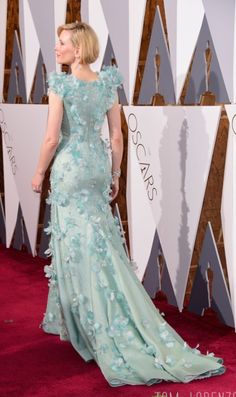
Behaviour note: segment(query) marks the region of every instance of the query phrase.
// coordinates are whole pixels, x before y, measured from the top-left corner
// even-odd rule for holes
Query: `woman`
[[[79,354],[87,361],[94,359],[111,386],[118,386],[126,384],[151,384],[163,381],[186,382],[224,373],[221,359],[210,355],[204,356],[196,349],[191,349],[171,327],[163,319],[134,273],[123,248],[122,239],[108,202],[118,194],[120,170],[123,147],[119,106],[117,98],[117,88],[121,83],[122,79],[116,67],[106,67],[99,73],[94,73],[89,66],[98,56],[98,42],[96,34],[88,24],[76,22],[58,27],[59,42],[56,46],[57,63],[70,65],[72,74],[52,73],[49,79],[49,114],[46,135],[42,146],[38,166],[31,184],[34,190],[40,193],[45,172],[51,160],[55,156],[51,172],[51,193],[49,199],[51,203],[51,223],[47,229],[51,236],[49,252],[52,256],[52,264],[45,267],[46,276],[50,280],[47,308],[42,325],[45,332],[59,334],[61,339],[70,341]],[[108,119],[112,151],[112,167],[111,169],[107,147],[99,135],[106,115]]]

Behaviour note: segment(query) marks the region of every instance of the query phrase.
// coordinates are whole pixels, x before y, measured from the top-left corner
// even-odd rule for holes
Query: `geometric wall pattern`
[[[193,54],[204,16],[204,10],[202,0],[178,0],[173,2],[172,0],[164,0],[165,7],[166,19],[169,41],[170,55],[171,65],[173,76],[175,91],[176,103],[178,103]]]
[[[98,60],[93,63],[92,67],[94,71],[99,71],[102,65],[104,56],[106,49],[108,38],[108,30],[106,21],[100,0],[81,0],[81,19],[85,22],[89,23],[93,27],[97,34],[99,38],[100,51]]]
[[[22,47],[23,60],[26,86],[27,100],[28,101],[31,92],[40,49],[41,49],[46,69],[48,73],[56,69],[56,61],[54,52],[56,33],[56,27],[64,22],[67,2],[64,0],[55,0],[49,2],[45,0],[36,3],[34,0],[19,0],[19,19]]]
[[[92,67],[99,71],[104,61],[114,57],[124,78],[123,89],[119,91],[121,102],[126,105],[124,111],[129,130],[127,202],[129,221],[131,259],[137,262],[137,277],[143,279],[147,265],[157,253],[156,244],[160,247],[165,260],[168,281],[164,286],[173,290],[173,299],[182,311],[183,302],[191,259],[220,117],[221,107],[186,106],[149,106],[153,96],[159,91],[169,105],[179,103],[192,60],[190,79],[195,85],[195,93],[188,97],[187,103],[198,103],[200,94],[205,90],[206,72],[210,73],[210,90],[223,102],[235,103],[235,0],[229,0],[224,7],[224,31],[219,35],[216,19],[222,14],[222,2],[216,0],[213,5],[209,0],[175,0],[164,0],[167,32],[167,38],[157,7],[154,22],[150,29],[149,47],[139,97],[139,104],[144,106],[133,106],[134,94],[145,12],[147,5],[146,0],[135,1],[81,0],[81,11],[84,20],[88,20],[97,32],[101,42],[101,52],[99,60]],[[46,124],[47,106],[31,104],[33,83],[35,83],[34,101],[40,103],[40,96],[46,92],[45,78],[52,69],[60,69],[55,63],[54,49],[57,26],[65,22],[67,0],[59,0],[36,2],[32,0],[19,0],[19,15],[20,37],[16,34],[7,97],[8,103],[0,106],[0,123],[3,134],[3,155],[4,163],[6,242],[9,247],[17,219],[23,217],[32,253],[34,256],[39,204],[39,197],[34,195],[30,189],[30,181]],[[233,310],[236,317],[234,290],[236,281],[233,265],[235,259],[232,245],[235,238],[233,220],[235,191],[234,186],[234,134],[231,130],[229,137],[222,207],[222,219],[224,236],[226,242],[226,254]],[[3,37],[6,24],[6,1],[0,1],[1,26]],[[207,66],[204,60],[205,40],[209,41],[213,56]],[[4,63],[5,49],[4,39],[0,46],[0,60]],[[3,63],[0,63],[0,95],[2,94],[3,76]],[[233,105],[227,109],[233,131]],[[158,78],[156,59],[156,54],[160,55],[160,67]],[[16,96],[26,105],[14,105]],[[107,138],[108,129],[105,123],[103,131]]]
[[[20,43],[17,31],[15,31],[14,34],[13,48],[13,52],[11,62],[11,66],[9,83],[7,99],[7,103],[18,103],[19,100],[22,103],[27,103],[26,87],[25,78],[24,68],[21,49],[20,47]]]
[[[234,318],[231,303],[230,296],[224,276],[212,229],[210,222],[208,222],[203,242],[199,260],[199,264],[191,293],[191,298],[189,304],[189,310],[196,313],[196,314],[203,315],[205,310],[210,307],[214,309],[217,313],[222,322],[234,328]],[[213,271],[212,287],[210,287],[208,272],[209,268]]]
[[[232,305],[235,320],[236,318],[236,270],[235,266],[236,256],[236,246],[235,242],[236,236],[236,195],[236,182],[235,178],[236,160],[236,105],[226,105],[226,109],[230,123],[228,138],[226,159],[222,200],[221,212],[223,232],[228,275],[229,275],[229,282]]]
[[[3,87],[4,79],[5,59],[5,53],[6,33],[7,11],[7,0],[1,0],[0,5],[0,38],[1,36],[0,45],[0,94],[0,102],[2,102]]]
[[[152,32],[149,45],[142,82],[140,90],[138,103],[142,105],[151,104],[152,96],[158,93],[164,96],[165,103],[175,103],[175,93],[170,61],[170,58],[167,44],[164,30],[161,18],[159,7],[157,7],[153,24]],[[156,62],[156,56],[159,56],[159,66]]]
[[[229,102],[236,103],[236,80],[235,76],[236,68],[235,54],[236,48],[236,26],[235,22],[236,4],[236,0],[230,0],[223,2],[220,0],[214,0],[214,3],[210,0],[202,0],[206,16],[217,56],[225,84],[229,99]],[[225,28],[223,29],[219,29],[219,19]]]
[[[204,17],[202,25],[196,45],[193,61],[191,69],[191,76],[187,91],[185,98],[185,103],[188,104],[199,103],[202,93],[208,90],[214,93],[216,97],[216,102],[223,103],[229,103],[229,97],[226,88],[226,81],[223,77],[222,69],[220,67],[219,61],[211,34],[206,16]],[[205,60],[205,52],[207,47],[209,47],[212,55],[211,56],[212,58],[209,66],[210,72],[209,80],[206,83],[205,72],[206,65]]]
[[[129,103],[133,103],[133,98],[136,74],[138,63],[138,59],[142,35],[142,29],[145,11],[146,0],[139,0],[138,2],[135,0],[122,0],[118,2],[112,2],[109,0],[101,0],[101,2],[109,33],[113,48],[115,57],[121,72],[124,77],[124,89]]]

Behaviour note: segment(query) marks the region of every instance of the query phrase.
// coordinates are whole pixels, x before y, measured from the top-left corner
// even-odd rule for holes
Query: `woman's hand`
[[[111,197],[111,201],[113,201],[116,197],[118,195],[119,189],[119,178],[117,177],[113,177],[112,186]]]
[[[42,185],[44,178],[44,174],[38,172],[37,171],[32,179],[31,183],[33,191],[37,193],[41,193],[42,191]]]

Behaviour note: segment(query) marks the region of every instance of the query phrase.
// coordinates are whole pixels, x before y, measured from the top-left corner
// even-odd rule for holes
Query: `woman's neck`
[[[71,71],[73,74],[77,74],[79,71],[79,73],[81,72],[82,73],[91,72],[90,65],[88,64],[79,64],[78,66],[78,63],[74,63],[72,64],[71,65]]]

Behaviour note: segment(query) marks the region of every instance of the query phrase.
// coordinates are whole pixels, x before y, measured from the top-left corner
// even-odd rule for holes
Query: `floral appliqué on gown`
[[[63,99],[64,112],[61,128],[61,135],[51,172],[51,192],[48,200],[51,204],[51,221],[46,231],[51,234],[48,254],[52,256],[51,264],[45,267],[46,276],[49,280],[49,292],[46,312],[41,326],[45,332],[58,334],[62,340],[68,340],[85,361],[95,360],[111,386],[120,386],[126,384],[153,384],[163,381],[186,382],[224,373],[223,360],[211,354],[202,355],[198,349],[191,348],[168,324],[153,303],[135,274],[125,252],[118,224],[111,211],[110,204],[111,169],[107,145],[101,138],[101,131],[107,111],[112,107],[117,95],[117,88],[122,84],[122,78],[116,66],[107,66],[102,69],[96,80],[87,82],[62,72],[49,74],[49,88]]]

